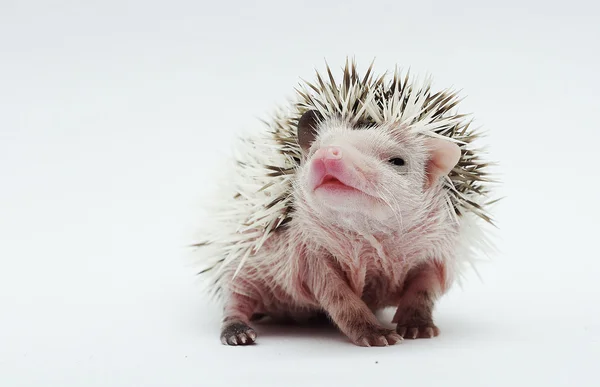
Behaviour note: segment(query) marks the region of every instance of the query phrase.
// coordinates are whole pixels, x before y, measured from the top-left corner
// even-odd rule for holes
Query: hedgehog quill
[[[483,152],[473,144],[481,134],[470,126],[470,115],[458,114],[459,94],[453,90],[431,91],[431,77],[419,83],[397,69],[391,75],[373,76],[373,63],[364,74],[359,74],[355,63],[347,61],[338,82],[328,65],[324,76],[317,71],[315,82],[301,81],[294,101],[276,113],[259,134],[243,138],[237,153],[233,182],[210,218],[215,221],[205,233],[208,237],[195,245],[201,252],[202,276],[206,277],[209,293],[225,305],[220,338],[224,345],[247,345],[256,342],[257,335],[252,325],[257,316],[299,321],[326,315],[352,343],[362,346],[385,346],[409,339],[436,337],[440,331],[433,321],[432,313],[436,302],[463,274],[479,255],[491,248],[487,229],[493,223],[489,210],[493,181],[489,172],[490,162],[483,159]],[[393,319],[397,329],[386,329],[374,315],[379,309],[396,307]]]

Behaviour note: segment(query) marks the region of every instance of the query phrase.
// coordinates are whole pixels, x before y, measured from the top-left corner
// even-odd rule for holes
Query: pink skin
[[[295,194],[296,213],[288,227],[269,238],[259,253],[251,258],[229,285],[229,297],[225,308],[221,338],[223,344],[234,345],[252,344],[257,337],[250,325],[251,316],[256,313],[299,319],[324,311],[341,331],[355,344],[363,346],[382,346],[394,344],[405,338],[424,338],[438,336],[439,330],[433,322],[432,313],[435,301],[449,288],[453,275],[454,250],[458,228],[448,213],[441,191],[440,177],[448,173],[458,160],[460,153],[455,145],[441,140],[426,139],[405,132],[379,129],[376,136],[366,130],[352,130],[339,123],[331,123],[321,129],[297,175]],[[398,307],[393,322],[397,323],[396,331],[383,328],[373,311],[390,306]],[[403,152],[407,159],[407,168],[390,166],[389,159]]]
[[[461,155],[459,147],[452,143],[438,138],[433,138],[428,140],[428,146],[436,151],[431,153],[431,157],[427,167],[428,176],[427,187],[433,185],[440,176],[447,175],[450,171],[458,162]]]
[[[356,201],[361,200],[372,200],[376,198],[369,197],[362,191],[358,188],[365,179],[350,161],[350,157],[343,157],[343,152],[341,147],[333,146],[327,146],[316,151],[314,155],[310,166],[311,172],[309,178],[309,186],[317,196],[325,200],[328,198],[338,201],[343,198]]]
[[[410,273],[405,281],[405,286],[401,295],[398,307],[392,322],[397,323],[397,331],[401,336],[412,339],[421,338],[430,338],[439,335],[439,329],[434,323],[432,317],[432,312],[435,300],[445,291],[444,268],[442,265],[438,265],[432,264],[417,268]]]

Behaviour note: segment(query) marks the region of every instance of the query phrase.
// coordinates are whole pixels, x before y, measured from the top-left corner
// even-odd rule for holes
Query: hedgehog
[[[355,61],[347,59],[339,81],[327,63],[325,72],[317,71],[314,82],[300,80],[294,99],[276,111],[259,132],[239,137],[228,183],[211,206],[208,219],[212,220],[194,247],[201,249],[200,263],[208,294],[224,306],[220,339],[224,345],[247,345],[256,342],[257,334],[251,324],[265,315],[275,320],[300,322],[324,317],[332,322],[350,342],[360,346],[387,346],[409,339],[436,337],[440,331],[431,317],[435,304],[479,257],[492,249],[489,226],[494,224],[490,211],[492,186],[495,182],[483,150],[475,144],[483,132],[473,128],[471,114],[458,113],[459,93],[451,88],[432,92],[432,76],[427,76],[420,82],[396,67],[392,74],[374,75],[372,62],[364,74],[359,74]],[[396,308],[392,321],[396,329],[387,328],[375,316],[385,308]]]

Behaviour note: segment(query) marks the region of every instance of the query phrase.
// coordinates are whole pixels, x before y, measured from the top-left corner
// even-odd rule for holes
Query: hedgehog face
[[[424,140],[400,128],[384,127],[371,127],[355,128],[341,121],[329,120],[318,125],[314,138],[309,147],[305,147],[305,157],[298,175],[298,181],[304,203],[317,214],[323,214],[337,224],[368,225],[379,229],[387,224],[396,227],[399,220],[408,220],[416,209],[423,205],[426,176],[425,172],[428,155]]]
[[[298,139],[304,153],[303,163],[297,175],[301,201],[312,212],[337,224],[366,228],[370,231],[387,230],[391,228],[410,227],[426,205],[426,192],[440,176],[448,173],[459,159],[460,152],[457,146],[447,141],[429,139],[418,135],[399,124],[367,127],[354,127],[347,122],[334,119],[319,122],[315,120],[316,116],[305,118],[310,112],[301,117],[298,130]]]

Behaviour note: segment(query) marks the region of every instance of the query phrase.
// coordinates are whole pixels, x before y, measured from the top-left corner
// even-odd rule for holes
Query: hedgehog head
[[[298,201],[311,213],[336,224],[363,228],[368,227],[369,231],[385,231],[391,227],[397,229],[399,223],[404,227],[410,227],[422,213],[422,209],[428,205],[429,191],[440,188],[440,177],[448,174],[460,159],[460,148],[452,142],[431,138],[417,133],[398,123],[389,123],[381,125],[355,123],[335,117],[324,119],[316,111],[310,110],[303,114],[298,123],[297,136],[303,155],[297,176],[297,189]]]

